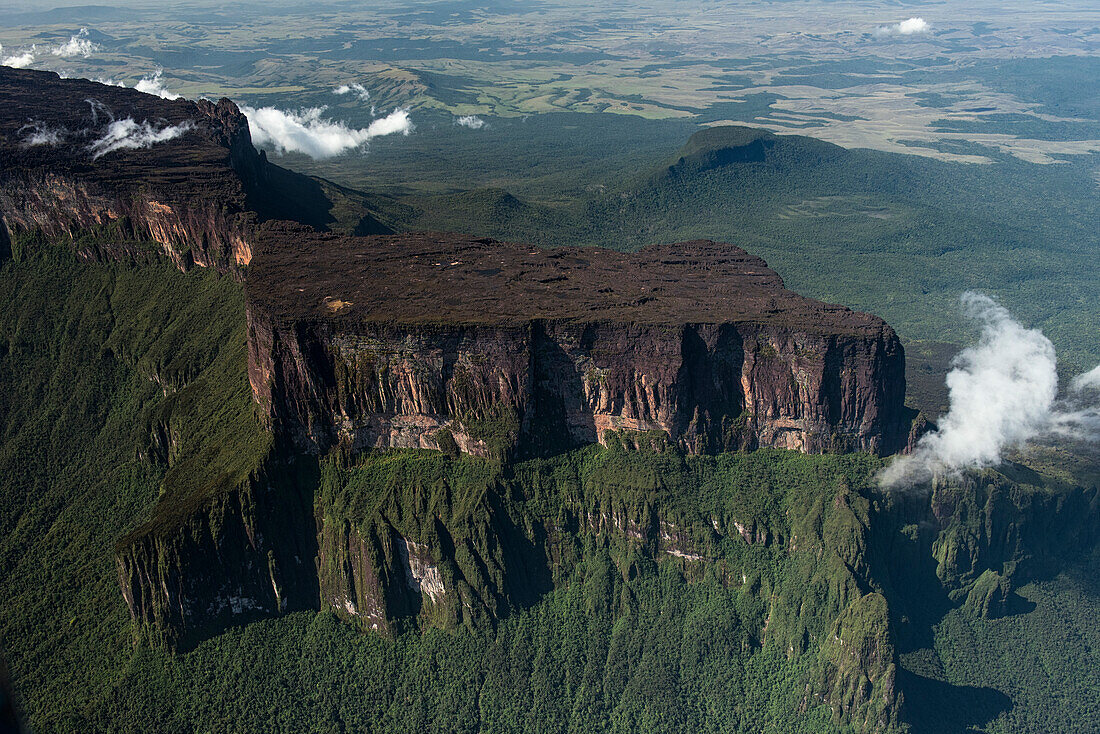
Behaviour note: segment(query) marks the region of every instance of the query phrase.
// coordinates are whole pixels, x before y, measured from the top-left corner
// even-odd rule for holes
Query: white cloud
[[[134,88],[141,92],[169,100],[174,100],[178,99],[182,96],[171,92],[166,89],[161,81],[162,70],[158,69],[151,77],[144,77],[136,83]]]
[[[903,35],[922,34],[930,31],[930,26],[923,18],[916,17],[900,22],[897,26],[897,32]]]
[[[144,77],[134,84],[134,89],[141,92],[169,100],[181,99],[181,95],[169,91],[161,82],[162,70],[158,70],[150,76]],[[104,85],[123,88],[129,88],[126,83],[112,78],[96,77],[90,80]],[[83,78],[69,76],[59,71],[60,78]]]
[[[105,118],[113,122],[115,119],[113,112],[108,106],[97,99],[92,98],[88,98],[84,101],[89,104],[93,125],[98,124],[101,115]]]
[[[109,123],[105,135],[92,143],[89,148],[95,160],[106,154],[117,150],[147,148],[157,143],[169,141],[182,135],[194,126],[189,120],[178,125],[155,127],[148,122],[137,123],[131,117]]]
[[[1088,390],[1100,390],[1100,365],[1091,370],[1076,377],[1071,383],[1071,389],[1075,392],[1082,392]]]
[[[338,95],[345,95],[353,92],[361,101],[368,101],[370,97],[369,91],[362,85],[357,83],[355,83],[348,85],[342,85],[333,89],[333,94]]]
[[[25,68],[30,66],[35,61],[37,50],[37,45],[32,45],[29,50],[26,50],[20,54],[16,54],[2,58],[2,65],[14,68]]]
[[[373,121],[367,128],[368,136],[375,137],[399,133],[407,136],[415,129],[411,121],[408,110],[404,108],[398,108],[388,115]]]
[[[962,295],[963,315],[981,325],[979,342],[957,354],[947,377],[950,405],[948,413],[941,419],[937,430],[922,437],[911,455],[897,458],[879,477],[883,486],[894,487],[923,483],[938,475],[954,475],[964,470],[994,466],[1000,462],[1005,449],[1017,448],[1038,437],[1055,434],[1078,439],[1095,439],[1100,425],[1100,405],[1086,403],[1085,388],[1100,387],[1100,366],[1074,381],[1068,394],[1059,400],[1055,348],[1040,330],[1028,329],[1012,318],[1007,310],[985,295],[969,292]]]
[[[474,130],[479,129],[485,126],[485,121],[479,117],[472,115],[458,117],[455,121],[455,125],[463,126]]]
[[[39,121],[35,121],[25,126],[19,130],[19,134],[28,133],[23,141],[26,146],[50,145],[56,145],[61,142],[66,132],[63,128],[54,129],[50,128],[43,122]]]
[[[289,112],[268,107],[258,109],[242,105],[241,110],[247,116],[253,141],[256,145],[272,147],[277,153],[298,152],[317,159],[332,157],[366,144],[371,138],[397,133],[407,135],[414,129],[406,109],[397,109],[389,115],[375,120],[365,129],[350,128],[345,123],[321,118],[326,108],[312,108]]]
[[[880,27],[876,29],[875,34],[880,36],[925,34],[931,31],[931,26],[923,18],[917,17],[912,17],[896,24]]]
[[[81,28],[77,34],[72,36],[69,41],[51,50],[53,54],[60,57],[67,58],[78,56],[87,58],[99,47],[88,38],[89,32],[87,28]]]

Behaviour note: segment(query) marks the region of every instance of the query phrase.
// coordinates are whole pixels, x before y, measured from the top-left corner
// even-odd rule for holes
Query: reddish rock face
[[[606,440],[608,431],[661,432],[692,453],[769,446],[812,452],[855,449],[887,454],[903,448],[909,425],[904,400],[904,355],[896,335],[881,319],[794,295],[764,262],[731,245],[700,241],[648,248],[633,254],[578,248],[544,250],[447,234],[347,238],[271,228],[258,237],[260,253],[248,279],[249,373],[254,395],[275,432],[302,450],[323,452],[335,446],[449,448],[482,455],[497,449],[539,452]]]
[[[246,203],[246,192],[263,176],[264,160],[252,147],[246,118],[230,100],[212,101],[167,100],[132,90],[76,79],[60,79],[55,73],[2,68],[0,74],[0,226],[5,234],[38,231],[50,238],[74,239],[78,255],[87,259],[140,259],[147,256],[138,243],[151,243],[180,267],[206,266],[236,273],[252,259],[250,232],[256,216]],[[157,134],[172,129],[180,131],[175,137],[140,148],[123,148],[100,154],[94,143],[110,133],[112,124],[128,120]]]

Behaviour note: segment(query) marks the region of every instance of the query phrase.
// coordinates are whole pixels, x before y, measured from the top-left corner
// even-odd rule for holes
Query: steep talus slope
[[[79,262],[64,243],[0,265],[0,416],[0,565],[4,570],[4,599],[0,621],[0,643],[9,659],[25,713],[36,731],[90,730],[70,720],[71,713],[94,705],[134,648],[128,610],[119,588],[114,542],[149,516],[162,497],[182,497],[201,489],[209,496],[222,496],[247,478],[271,445],[253,414],[247,381],[243,297],[239,283],[199,268],[184,275],[170,261],[139,267]]]
[[[617,442],[607,448],[590,447],[547,459],[535,459],[502,467],[475,457],[449,459],[431,451],[373,456],[346,468],[329,465],[318,498],[321,588],[329,593],[321,602],[340,617],[367,629],[400,630],[409,624],[482,629],[523,610],[548,593],[577,584],[593,590],[612,619],[629,618],[648,603],[635,596],[644,580],[665,574],[724,598],[731,607],[728,623],[744,657],[773,654],[810,673],[791,692],[790,704],[805,711],[827,704],[835,708],[835,720],[878,731],[897,723],[894,655],[885,604],[857,554],[866,544],[871,505],[865,482],[875,461],[868,456],[811,458],[772,450],[715,457],[685,457],[668,448],[660,453]],[[864,655],[854,660],[836,648],[860,639]],[[607,579],[593,573],[593,559],[607,553]],[[383,581],[397,575],[397,598]]]
[[[317,553],[313,530],[312,488],[316,482],[316,468],[305,461],[287,464],[268,457],[244,479],[233,482],[217,476],[211,485],[200,488],[190,503],[187,497],[168,497],[169,507],[157,507],[152,521],[136,528],[118,542],[116,558],[120,590],[133,618],[148,622],[143,629],[154,642],[185,648],[230,625],[255,618],[317,607],[318,587],[314,559]]]

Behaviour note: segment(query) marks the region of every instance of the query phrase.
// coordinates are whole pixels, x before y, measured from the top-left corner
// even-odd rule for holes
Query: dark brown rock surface
[[[62,79],[52,72],[0,68],[0,215],[13,235],[37,231],[50,238],[67,237],[75,240],[78,254],[89,259],[125,259],[143,256],[134,243],[151,242],[181,267],[211,266],[228,272],[251,260],[250,232],[256,217],[247,194],[263,174],[265,159],[252,148],[247,119],[230,100],[210,101],[169,100],[128,89],[77,79]],[[141,147],[123,147],[108,151],[96,143],[128,131],[139,137],[146,132],[167,138]],[[169,139],[167,131],[179,132]]]
[[[450,234],[430,233],[351,238],[272,227],[257,237],[259,255],[247,279],[251,379],[255,397],[275,431],[301,449],[396,447],[456,448],[481,455],[497,449],[547,449],[605,440],[608,429],[663,432],[686,449],[696,452],[771,446],[811,451],[860,450],[889,453],[902,447],[908,431],[902,347],[892,329],[877,317],[805,298],[786,290],[779,276],[761,260],[732,245],[701,241],[651,247],[635,253],[579,248],[542,249]]]

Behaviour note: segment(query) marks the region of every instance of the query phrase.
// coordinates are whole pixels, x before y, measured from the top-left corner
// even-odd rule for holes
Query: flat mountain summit
[[[277,225],[263,228],[257,240],[260,254],[248,273],[248,290],[253,303],[290,316],[415,323],[435,321],[476,324],[508,324],[533,319],[619,321],[650,324],[753,322],[794,326],[820,333],[893,333],[880,318],[804,297],[786,289],[780,276],[761,259],[734,245],[704,240],[649,246],[635,252],[573,247],[548,249],[450,233],[408,233],[384,236],[354,237],[317,233]]]

